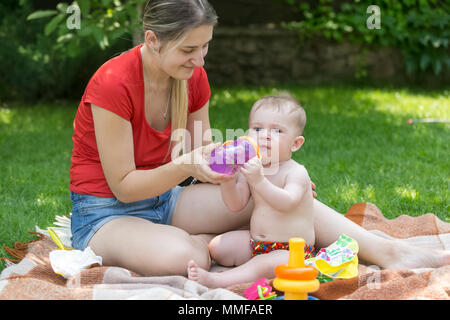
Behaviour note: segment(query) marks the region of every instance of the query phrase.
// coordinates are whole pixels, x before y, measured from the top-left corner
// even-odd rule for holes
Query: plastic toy
[[[337,279],[346,279],[356,277],[358,274],[358,258],[357,254],[359,250],[358,242],[345,234],[342,234],[336,241],[327,247],[319,250],[315,256],[304,261],[305,265],[313,266],[318,270],[319,274],[317,278],[320,282],[328,282]]]
[[[274,271],[277,277],[274,279],[273,284],[276,289],[285,293],[285,300],[308,300],[308,292],[315,292],[319,287],[319,282],[316,278],[318,275],[318,270],[311,266],[305,266],[304,261],[304,240],[300,238],[291,238],[289,241],[289,257],[288,264],[282,264],[275,267]]]
[[[222,146],[212,151],[209,162],[210,168],[214,171],[222,174],[231,175],[233,174],[250,159],[256,156],[261,158],[258,144],[251,138],[247,136],[242,136],[234,141],[230,140],[223,143]]]
[[[273,299],[277,296],[275,292],[272,292],[272,287],[267,283],[267,279],[263,278],[261,278],[253,283],[252,286],[245,290],[244,293],[245,297],[250,300],[269,300]]]
[[[52,228],[47,228],[48,232],[51,238],[61,251],[62,250],[73,250],[70,248],[65,248],[62,242],[59,237],[58,237],[56,233]]]
[[[308,294],[308,299],[306,300],[321,300],[317,298],[316,297],[310,296]],[[274,300],[284,300],[284,296],[278,296],[273,299]]]

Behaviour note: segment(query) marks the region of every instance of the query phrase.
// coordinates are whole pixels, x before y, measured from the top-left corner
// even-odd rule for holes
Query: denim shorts
[[[70,192],[70,197],[72,201],[71,232],[72,230],[72,247],[79,250],[84,250],[95,233],[106,223],[116,218],[129,217],[137,217],[145,219],[155,223],[168,225],[170,224],[175,206],[183,187],[175,186],[174,188],[156,197],[140,201],[128,203],[123,203],[114,197],[108,198]]]

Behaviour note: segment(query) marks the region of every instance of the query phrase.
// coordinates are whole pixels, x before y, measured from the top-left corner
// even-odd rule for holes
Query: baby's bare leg
[[[289,252],[286,250],[277,250],[269,253],[256,256],[245,263],[235,268],[222,272],[209,272],[201,268],[192,260],[188,264],[188,275],[189,279],[199,282],[199,283],[211,288],[225,288],[232,285],[248,282],[253,282],[261,278],[265,278],[270,279],[275,277],[274,269],[277,265],[287,263],[289,258]]]
[[[240,230],[238,231],[231,231],[217,236],[209,242],[209,251],[212,259],[222,266],[238,266],[246,262],[251,259],[250,234],[248,230]]]

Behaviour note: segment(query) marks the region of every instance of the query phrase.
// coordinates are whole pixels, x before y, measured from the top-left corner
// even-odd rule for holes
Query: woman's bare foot
[[[201,284],[210,288],[216,288],[217,286],[215,283],[214,278],[214,274],[203,269],[196,264],[195,261],[191,260],[188,263],[187,271],[188,275],[188,279],[195,281]]]
[[[450,251],[420,247],[413,246],[396,241],[396,245],[391,247],[390,257],[390,262],[383,267],[387,269],[404,269],[427,268],[438,268],[443,266],[450,265]]]

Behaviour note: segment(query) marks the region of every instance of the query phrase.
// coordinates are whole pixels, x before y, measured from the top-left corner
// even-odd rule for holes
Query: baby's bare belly
[[[277,212],[272,209],[262,205],[256,205],[251,219],[250,230],[251,236],[255,241],[288,242],[290,238],[297,237],[303,238],[308,245],[314,245],[315,239],[313,213],[313,208],[304,208],[300,207],[296,210],[292,212]]]

